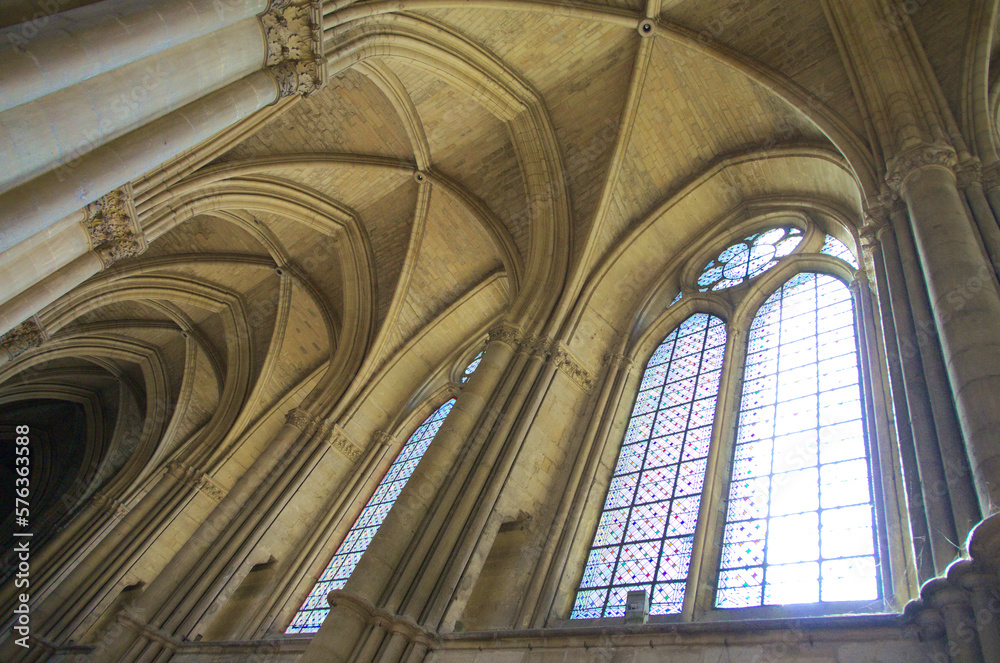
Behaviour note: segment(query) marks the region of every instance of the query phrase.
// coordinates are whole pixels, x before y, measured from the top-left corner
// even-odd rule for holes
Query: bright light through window
[[[736,286],[769,270],[798,246],[803,237],[802,231],[794,226],[770,229],[746,236],[743,240],[729,246],[703,268],[697,282],[700,291],[718,291]]]
[[[329,612],[326,598],[329,592],[336,589],[342,589],[412,473],[455,403],[455,399],[451,399],[438,408],[410,437],[378,486],[314,587],[286,630],[285,634],[316,633]]]
[[[801,274],[790,279],[763,304],[751,325],[716,602],[719,608],[878,599],[879,593],[871,478],[863,424],[853,304],[850,290],[831,275]]]

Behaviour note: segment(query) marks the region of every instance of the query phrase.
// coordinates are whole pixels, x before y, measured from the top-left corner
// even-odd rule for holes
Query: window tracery
[[[755,310],[745,313],[746,344],[734,358],[723,358],[727,325],[707,313],[694,313],[667,336],[651,357],[642,378],[570,619],[591,619],[623,616],[626,592],[645,588],[650,598],[650,615],[680,614],[685,601],[685,583],[693,554],[715,559],[702,565],[715,577],[698,581],[714,592],[697,600],[704,610],[850,601],[876,601],[882,598],[876,513],[862,393],[853,292],[837,277],[809,271],[808,253],[806,261]],[[718,414],[731,423],[715,421],[718,377],[706,418],[698,420],[704,447],[699,449],[700,459],[708,456],[714,426],[724,426],[714,439],[725,450],[714,480],[722,486],[718,504],[723,516],[698,537],[707,553],[693,548],[695,522],[681,535],[666,531],[671,513],[669,506],[649,514],[638,509],[668,503],[663,493],[648,501],[641,495],[643,477],[660,466],[648,461],[665,429],[658,428],[673,382],[664,375],[664,358],[683,357],[676,349],[695,320],[707,320],[718,336],[700,349],[718,348],[717,364],[709,369],[702,360],[690,374],[698,381],[702,372],[729,373],[738,410]],[[757,231],[726,247],[702,269],[693,285],[704,296],[754,280],[800,248],[837,258],[856,270],[859,262],[847,245],[833,236],[784,225]],[[669,494],[670,499],[691,499],[691,518],[697,517],[697,503],[709,497]],[[666,558],[681,573],[662,574]],[[646,515],[658,520],[644,529],[638,523]],[[675,443],[672,451],[678,459],[687,449]],[[700,493],[705,476],[704,463],[696,483]],[[683,288],[668,308],[692,290]]]
[[[722,251],[704,267],[697,280],[698,289],[702,292],[722,290],[733,287],[762,274],[773,267],[784,257],[788,255],[799,245],[803,238],[803,231],[793,226],[785,226],[761,231],[747,235],[740,241],[733,243]]]

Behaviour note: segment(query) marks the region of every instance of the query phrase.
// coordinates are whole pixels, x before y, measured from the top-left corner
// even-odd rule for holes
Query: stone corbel
[[[302,95],[308,96],[322,89],[327,81],[326,63],[323,53],[322,3],[318,0],[309,0],[305,2],[290,2],[282,0],[270,4],[268,10],[259,16],[266,42],[266,56],[265,65],[278,83],[280,96]]]
[[[957,165],[957,156],[955,150],[949,145],[941,143],[921,143],[902,150],[887,162],[886,182],[894,192],[899,192],[906,179],[917,170],[927,167],[942,167],[955,172]]]
[[[24,322],[14,327],[0,337],[0,347],[6,354],[8,360],[12,360],[29,350],[39,346],[49,337],[35,315]]]
[[[131,186],[128,184],[116,189],[86,206],[86,219],[83,223],[90,241],[91,249],[100,260],[105,269],[121,259],[137,256],[146,250],[147,243],[137,218]]]

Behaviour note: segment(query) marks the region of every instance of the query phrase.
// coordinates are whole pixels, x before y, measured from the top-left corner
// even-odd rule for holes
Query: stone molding
[[[12,360],[29,350],[39,346],[49,337],[35,316],[34,316],[14,327],[0,337],[0,347],[7,355],[8,360]]]
[[[259,16],[266,42],[266,56],[265,65],[278,83],[280,98],[298,94],[308,96],[325,87],[327,75],[322,43],[322,3],[318,0],[308,0],[304,2],[290,2],[286,0],[271,1],[267,11]]]
[[[167,465],[167,473],[176,478],[183,484],[197,491],[201,492],[217,503],[222,501],[226,494],[225,489],[205,473],[194,467],[175,460]]]
[[[98,509],[107,513],[118,519],[124,518],[129,512],[129,508],[123,503],[118,500],[109,497],[101,491],[97,491],[90,499],[91,503]]]
[[[137,218],[131,185],[127,184],[116,189],[85,207],[86,217],[83,225],[87,231],[92,251],[97,255],[105,269],[121,259],[137,256],[146,250],[147,243]]]
[[[149,640],[156,642],[171,651],[176,651],[181,643],[173,638],[165,632],[145,623],[137,617],[131,614],[128,609],[122,609],[116,617],[115,621],[123,625]]]
[[[944,575],[924,582],[920,590],[920,598],[911,601],[904,607],[903,620],[917,626],[923,639],[945,639],[950,649],[982,657],[975,660],[994,660],[998,652],[989,650],[990,644],[1000,641],[1000,624],[996,618],[977,620],[977,606],[993,605],[1000,596],[1000,582],[998,576],[1000,557],[1000,514],[994,514],[978,524],[968,538],[969,558],[960,559],[949,565]]]
[[[933,166],[947,168],[954,173],[957,165],[957,156],[954,149],[948,145],[940,143],[921,143],[900,151],[888,161],[887,166],[886,181],[893,191],[899,192],[903,183],[910,175],[920,169]]]

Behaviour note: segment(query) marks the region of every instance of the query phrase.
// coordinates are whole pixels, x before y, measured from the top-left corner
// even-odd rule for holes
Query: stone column
[[[221,1],[217,0],[105,0],[64,12],[44,15],[29,22],[0,29],[0,111],[14,107],[157,52],[222,28],[265,11],[268,0]],[[37,4],[42,11],[56,11],[61,4],[56,0],[43,0]]]
[[[101,145],[188,103],[197,98],[234,82],[260,69],[262,62],[261,23],[254,16],[225,29],[128,63],[120,67],[0,113],[0,150],[5,156],[4,168],[0,174],[0,190],[7,190],[51,169],[75,160]]]
[[[985,514],[1000,501],[1000,447],[997,443],[997,432],[1000,427],[1000,297],[992,283],[993,271],[985,260],[957,189],[954,171],[955,155],[950,148],[938,145],[919,144],[899,153],[889,164],[887,181],[898,190],[906,203],[953,394],[966,448],[975,477],[980,507]]]
[[[284,96],[314,93],[326,82],[325,61],[322,57],[322,26],[318,0],[290,4],[282,0],[281,6],[259,17],[264,34],[261,62],[265,67],[106,143],[96,145],[80,157],[22,183],[0,195],[0,252],[7,250],[117,187],[137,177]],[[200,90],[192,90],[192,96],[197,97]]]
[[[189,579],[194,569],[205,560],[204,554],[216,543],[218,536],[262,487],[280,477],[279,469],[292,463],[307,442],[312,438],[316,428],[314,417],[298,410],[292,410],[287,417],[287,422],[275,438],[264,450],[157,576],[123,617],[124,628],[111,631],[98,644],[88,660],[98,663],[122,663],[143,650],[146,643],[152,643],[150,633],[157,630],[146,625],[176,593],[177,587]]]
[[[357,609],[358,601],[378,606],[395,572],[405,560],[407,547],[417,535],[419,526],[430,512],[437,495],[466,445],[514,353],[519,337],[513,328],[500,326],[490,331],[487,347],[479,366],[457,398],[454,406],[393,506],[341,593],[358,598],[354,601],[331,595],[329,615],[303,656],[302,663],[346,663],[361,640],[369,621],[363,611]]]
[[[146,249],[147,244],[137,220],[130,187],[126,185],[109,193],[85,208],[85,219],[82,225],[85,230],[91,250],[0,305],[0,333],[4,333],[96,274],[122,259],[138,255]]]
[[[886,350],[890,389],[893,403],[895,427],[906,496],[906,502],[916,574],[916,585],[933,577],[935,573],[930,545],[930,536],[927,517],[924,507],[916,455],[916,449],[907,400],[907,383],[903,376],[901,354],[898,343],[898,334],[891,305],[891,298],[887,284],[888,280],[886,263],[883,256],[886,248],[880,241],[875,246],[869,245],[874,266],[880,316]]]

